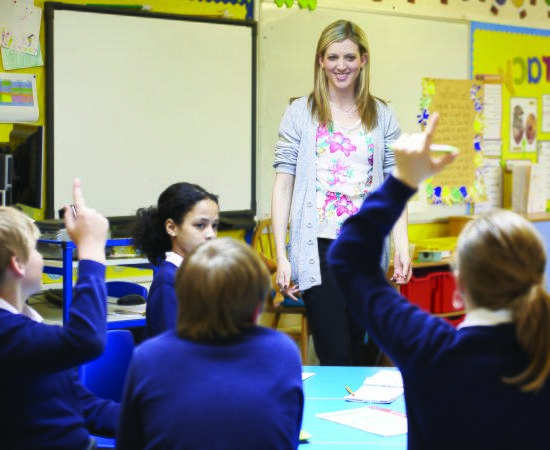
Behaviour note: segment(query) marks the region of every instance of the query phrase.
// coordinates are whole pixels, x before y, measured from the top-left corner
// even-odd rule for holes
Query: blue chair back
[[[132,294],[141,295],[146,301],[148,292],[146,288],[139,284],[127,281],[106,281],[107,293],[108,297],[121,297]]]
[[[134,339],[132,334],[129,330],[119,329],[107,331],[107,339],[105,349],[102,355],[97,359],[82,366],[81,375],[82,383],[93,393],[99,397],[120,402],[121,400],[128,367],[134,350]]]

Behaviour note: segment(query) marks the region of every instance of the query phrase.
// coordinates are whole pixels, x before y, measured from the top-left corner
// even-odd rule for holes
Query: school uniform
[[[300,356],[295,344],[285,335],[277,331],[253,325],[238,336],[201,343],[179,337],[174,329],[147,341],[136,349],[129,370],[122,402],[121,418],[117,435],[118,450],[159,449],[190,449],[228,450],[239,449],[285,450],[297,448],[302,417],[303,399]]]
[[[183,260],[181,256],[173,252],[167,252],[165,260],[161,263],[157,272],[154,277],[149,290],[146,308],[146,325],[147,337],[154,337],[168,330],[174,329],[176,325],[178,300],[177,302],[174,282],[176,273]]]
[[[97,433],[114,434],[118,416],[119,405],[110,401],[99,399],[85,389],[79,381],[76,367],[97,357],[102,353],[105,341],[106,323],[106,305],[105,266],[97,262],[84,260],[79,262],[79,274],[69,318],[64,327],[43,324],[38,313],[26,305],[21,313],[4,300],[0,301],[0,447],[8,449],[40,450],[45,449],[87,449],[90,444],[88,428]]]
[[[444,449],[448,450],[483,449],[515,450],[522,448],[533,450],[548,448],[550,440],[550,388],[547,384],[539,393],[522,393],[519,386],[504,383],[501,377],[518,375],[527,367],[528,359],[517,341],[510,311],[473,310],[467,317],[462,327],[456,329],[442,319],[430,315],[411,304],[389,285],[379,264],[383,242],[415,191],[392,176],[380,188],[366,199],[360,211],[344,224],[341,234],[329,251],[329,261],[339,286],[353,311],[366,328],[370,337],[376,341],[398,367],[403,375],[408,421],[408,450]]]

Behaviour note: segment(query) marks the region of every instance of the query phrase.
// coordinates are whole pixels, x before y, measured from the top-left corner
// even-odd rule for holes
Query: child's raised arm
[[[86,207],[81,188],[81,183],[79,179],[75,179],[73,183],[73,204],[65,206],[65,216],[64,214],[65,226],[70,238],[78,246],[78,255],[79,259],[87,259],[94,260],[101,263],[105,263],[105,245],[107,237],[108,221],[99,213],[93,209]]]
[[[430,152],[430,147],[439,118],[438,113],[433,113],[429,120],[424,133],[403,134],[394,142],[393,147],[395,158],[394,176],[398,179],[412,188],[417,189],[420,183],[425,179],[439,172],[454,160],[457,155],[455,152],[446,154],[440,157],[433,157]]]

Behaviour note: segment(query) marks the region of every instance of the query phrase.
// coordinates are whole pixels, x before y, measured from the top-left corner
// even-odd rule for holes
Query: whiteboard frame
[[[133,215],[137,208],[131,208],[132,202],[136,202],[134,206],[141,207],[156,204],[156,200],[161,191],[170,184],[177,181],[188,181],[200,184],[208,190],[219,195],[222,212],[234,217],[241,214],[246,217],[255,214],[256,208],[256,45],[257,25],[255,21],[250,21],[159,13],[83,5],[68,4],[53,2],[45,2],[46,57],[46,122],[47,126],[46,141],[46,205],[45,212],[46,218],[55,218],[56,210],[71,200],[64,192],[70,193],[70,183],[67,187],[67,175],[60,175],[61,170],[56,165],[56,145],[60,146],[60,128],[56,126],[56,119],[66,108],[59,108],[57,114],[55,102],[56,52],[62,51],[55,47],[55,20],[56,12],[60,12],[59,17],[66,11],[78,13],[100,14],[129,17],[175,21],[184,21],[192,27],[197,23],[197,29],[204,29],[203,25],[213,25],[212,31],[216,34],[226,29],[224,44],[236,35],[238,41],[246,42],[245,55],[250,45],[250,56],[246,56],[241,52],[244,63],[238,71],[233,67],[228,68],[241,75],[245,74],[246,79],[240,88],[232,90],[247,94],[237,106],[233,98],[231,105],[244,114],[231,114],[233,107],[222,124],[219,118],[212,119],[219,121],[210,123],[210,135],[203,136],[207,139],[215,140],[220,138],[215,135],[217,129],[238,130],[228,136],[227,143],[239,142],[239,156],[230,160],[229,169],[238,168],[240,173],[233,173],[229,170],[227,176],[220,176],[220,163],[211,159],[218,154],[206,153],[210,158],[207,164],[198,166],[191,177],[184,175],[177,179],[165,177],[162,171],[171,170],[170,161],[162,158],[163,146],[155,146],[149,154],[137,153],[138,157],[147,159],[153,167],[148,173],[157,177],[150,187],[147,180],[143,180],[144,188],[149,190],[144,197],[137,191],[128,199],[128,190],[123,194],[119,192],[120,212],[113,213],[112,209],[119,206],[107,198],[105,202],[97,201],[97,191],[102,189],[103,185],[96,186],[102,180],[113,180],[102,173],[93,176],[96,187],[87,182],[83,183],[86,195],[94,200],[90,204],[101,211],[105,203],[110,205],[104,213],[111,217]],[[124,173],[123,162],[135,156],[129,147],[122,147],[121,155],[117,155],[104,163],[111,175],[109,164],[114,164]],[[204,76],[221,78],[227,75],[226,61],[217,71],[203,72]],[[178,141],[178,150],[182,156],[177,162],[180,166],[185,163],[188,153],[184,144],[180,147]],[[219,99],[220,110],[223,109],[223,100],[229,103],[219,89],[207,98],[215,96]],[[74,57],[74,66],[78,69],[79,63],[86,55],[72,52],[70,57]],[[234,189],[231,195],[225,196],[229,201],[224,202],[224,190],[220,186]],[[202,122],[213,115],[205,110],[200,117]],[[172,130],[183,141],[181,126]],[[218,62],[218,55],[212,52],[205,57]],[[59,147],[57,156],[67,154],[67,149]],[[228,99],[236,94],[229,89],[225,89]],[[118,182],[122,187],[127,179],[123,174]],[[234,31],[233,27],[246,28],[245,33]],[[226,159],[230,159],[231,152],[227,151],[223,155]],[[100,192],[103,197],[107,197],[106,188]],[[76,125],[80,119],[77,114],[74,119]],[[76,170],[70,177],[80,176]],[[160,177],[163,177],[162,186],[158,185]],[[173,61],[184,58],[184,55],[180,57],[176,56]],[[163,74],[162,66],[159,70],[159,76]],[[217,145],[216,151],[223,152]],[[118,136],[116,130],[111,136]],[[131,200],[125,206],[125,199]],[[192,42],[198,47],[200,42]],[[212,166],[217,168],[214,170],[208,170]],[[248,70],[248,61],[250,65],[250,74]],[[66,167],[72,167],[68,161]],[[163,68],[170,71],[170,66]],[[218,117],[221,117],[221,113],[216,112]],[[110,192],[111,197],[117,193]],[[206,90],[205,96],[211,92]],[[171,62],[167,59],[166,66]],[[73,146],[78,146],[78,140]],[[185,73],[181,75],[183,81]],[[60,177],[64,183],[59,182]],[[124,55],[119,59],[124,60]],[[63,120],[67,123],[66,116]],[[144,60],[143,65],[148,63]]]

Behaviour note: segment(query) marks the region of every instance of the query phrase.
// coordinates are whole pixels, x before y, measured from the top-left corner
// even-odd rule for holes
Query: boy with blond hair
[[[97,398],[80,384],[75,367],[100,356],[105,345],[106,327],[105,246],[108,224],[105,218],[85,205],[79,181],[75,180],[73,188],[74,209],[66,208],[65,226],[72,241],[77,245],[79,258],[78,276],[68,321],[62,327],[42,324],[40,315],[25,303],[26,297],[40,290],[43,265],[42,257],[35,247],[40,232],[29,218],[15,208],[0,207],[0,437],[2,448],[17,449],[94,449],[96,444],[90,438],[88,429],[98,433],[114,433],[118,415],[118,404]]]

